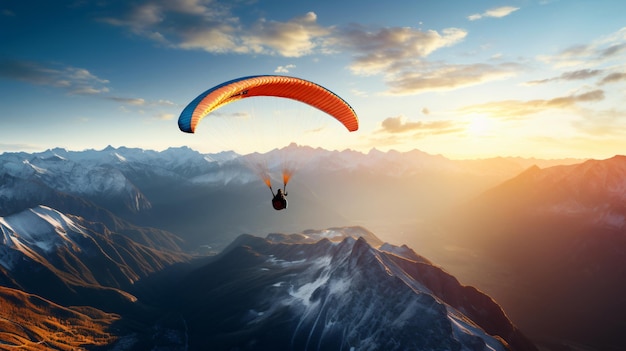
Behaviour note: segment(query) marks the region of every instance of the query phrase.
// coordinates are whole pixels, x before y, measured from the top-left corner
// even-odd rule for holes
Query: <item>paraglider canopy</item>
[[[358,119],[356,113],[347,102],[331,91],[315,83],[300,78],[276,75],[259,75],[239,78],[218,85],[204,92],[194,99],[182,112],[178,121],[180,131],[194,133],[198,122],[213,111],[227,104],[241,99],[259,96],[269,96],[286,98],[300,101],[325,112],[336,119],[352,132],[358,130]]]

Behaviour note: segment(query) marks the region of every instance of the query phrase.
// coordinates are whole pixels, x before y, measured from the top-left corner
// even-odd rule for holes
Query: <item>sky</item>
[[[241,153],[267,150],[293,143],[334,150],[418,150],[455,159],[513,156],[545,158],[607,158],[626,152],[626,5],[626,0],[507,0],[500,1],[432,0],[410,1],[330,0],[304,1],[207,0],[60,0],[56,1],[0,0],[0,152],[36,152],[59,146],[68,150],[103,149],[109,145],[159,150],[184,146],[210,153],[232,149]],[[360,130],[350,133],[331,117],[304,104],[280,98],[253,98],[230,104],[204,119],[194,134],[182,133],[176,121],[184,107],[203,91],[230,79],[259,74],[276,74],[294,76],[315,82],[338,94],[352,106],[359,117]]]

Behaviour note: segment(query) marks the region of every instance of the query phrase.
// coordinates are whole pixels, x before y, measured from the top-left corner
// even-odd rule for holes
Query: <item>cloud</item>
[[[195,0],[144,0],[144,1],[125,4],[123,8],[110,8],[112,15],[100,17],[100,21],[112,25],[126,28],[136,35],[147,38],[165,46],[191,50],[202,50],[212,53],[231,53],[277,55],[287,57],[298,57],[310,54],[323,48],[326,38],[332,30],[317,24],[317,14],[310,12],[283,22],[262,18],[251,24],[243,23],[233,12],[237,2],[211,2]]]
[[[240,30],[238,18],[232,15],[228,6],[221,2],[206,3],[196,0],[145,0],[136,2],[124,2],[118,3],[119,7],[111,6],[107,9],[111,15],[101,15],[97,20],[110,25],[125,28],[135,35],[149,39],[165,46],[184,49],[199,49],[215,53],[236,52],[243,49],[238,47],[236,34]]]
[[[622,72],[615,72],[609,74],[602,79],[598,84],[601,85],[618,82],[621,81],[626,81],[626,73]]]
[[[270,21],[261,18],[249,28],[236,27],[226,23],[218,23],[188,30],[180,31],[175,35],[179,37],[179,42],[173,45],[185,49],[199,49],[213,53],[238,53],[245,54],[250,53],[257,54],[276,55],[286,57],[299,57],[314,53],[316,49],[321,49],[324,45],[324,37],[330,34],[330,30],[316,24],[317,16],[312,11],[303,16],[292,19],[286,22]]]
[[[237,19],[231,15],[227,3],[197,0],[143,0],[134,2],[117,2],[118,7],[112,4],[107,9],[103,9],[99,11],[109,11],[112,15],[101,15],[98,20],[111,25],[125,27],[138,35],[154,38],[153,35],[158,34],[162,36],[158,30],[173,26],[177,28],[194,28],[201,24],[237,23]]]
[[[530,81],[525,84],[529,85],[533,85],[542,84],[555,81],[565,81],[582,80],[590,78],[595,77],[602,73],[602,70],[596,69],[583,69],[580,70],[565,72],[558,76],[546,79]]]
[[[288,64],[288,65],[283,66],[279,66],[273,71],[276,73],[288,73],[290,70],[291,69],[295,68],[296,66],[292,64]]]
[[[160,106],[176,106],[176,104],[174,102],[167,100],[160,99],[156,101],[155,100],[154,104]]]
[[[460,109],[461,113],[477,113],[484,114],[496,117],[509,118],[511,119],[542,112],[553,109],[567,109],[576,107],[580,103],[601,101],[605,98],[604,91],[599,89],[584,93],[555,98],[546,100],[542,99],[522,101],[518,100],[508,100],[492,102],[467,106]]]
[[[375,75],[382,75],[387,87],[386,95],[408,95],[434,91],[447,91],[509,77],[516,75],[524,67],[513,63],[485,64],[487,63],[451,64],[444,62],[429,62],[427,59],[429,55],[438,50],[458,44],[467,36],[467,30],[456,28],[447,28],[440,32],[406,27],[395,27],[370,30],[354,25],[341,31],[341,39],[336,45],[353,53],[353,61],[348,67],[354,74],[366,76]]]
[[[107,99],[122,103],[122,104],[129,105],[138,106],[142,106],[146,105],[146,101],[144,99],[140,98],[134,98],[114,97],[107,97]]]
[[[413,71],[397,75],[391,79],[387,79],[387,83],[390,88],[387,93],[391,95],[405,95],[422,93],[432,91],[447,91],[479,84],[490,81],[508,78],[517,75],[523,68],[521,65],[513,63],[491,64],[480,63],[472,64],[447,64],[443,63],[431,64],[420,63],[413,67]]]
[[[378,147],[389,146],[393,147],[406,145],[412,143],[417,139],[427,138],[427,137],[447,134],[462,133],[464,129],[453,121],[409,121],[403,116],[385,118],[382,122],[379,129],[369,136],[369,143]]]
[[[112,96],[107,96],[106,99],[118,102],[127,105],[139,106],[168,107],[176,106],[176,104],[168,100],[161,99],[153,101],[147,101],[142,98],[132,98]]]
[[[425,122],[419,121],[415,122],[407,121],[404,116],[398,116],[396,117],[388,117],[381,122],[381,127],[379,131],[383,133],[397,134],[420,131],[425,131],[434,134],[440,134],[457,130],[451,121],[435,121]]]
[[[473,14],[467,17],[468,20],[473,21],[481,19],[486,17],[495,18],[501,18],[509,15],[519,9],[518,7],[506,6],[495,8],[486,11],[480,14]]]
[[[316,54],[330,54],[340,52],[353,56],[348,68],[355,75],[382,75],[389,89],[384,93],[394,95],[404,95],[455,89],[515,75],[521,66],[505,63],[497,65],[479,64],[452,65],[441,62],[434,64],[425,60],[435,51],[458,44],[466,38],[467,31],[460,28],[446,28],[439,31],[407,27],[368,28],[358,25],[351,25],[346,27],[322,26],[317,23],[317,15],[313,12],[282,21],[263,18],[253,21],[244,22],[237,14],[241,2],[203,2],[199,0],[143,0],[139,2],[123,2],[123,9],[111,9],[111,15],[99,17],[102,22],[128,29],[133,33],[169,47],[188,50],[203,50],[213,54],[228,53],[281,56],[294,58]],[[490,16],[504,16],[518,8],[502,7],[485,12]],[[289,72],[289,66],[277,67],[277,73]]]
[[[425,31],[408,27],[402,27],[382,28],[374,31],[370,31],[360,26],[353,26],[343,30],[338,36],[337,45],[354,52],[354,61],[349,68],[353,73],[361,75],[368,75],[397,72],[408,68],[415,63],[441,48],[451,46],[463,40],[467,34],[466,30],[455,28],[442,29],[442,33],[432,30]]]
[[[587,44],[580,44],[571,46],[562,50],[554,55],[544,55],[537,57],[540,61],[559,67],[588,67],[612,61],[623,62],[626,58],[626,26],[616,32]]]
[[[5,59],[0,61],[0,78],[12,80],[16,80],[38,85],[50,86],[67,90],[70,94],[93,95],[109,92],[109,88],[106,85],[110,82],[94,75],[85,69],[68,66],[52,65],[44,65],[37,62]]]
[[[142,98],[134,98],[115,96],[109,96],[108,80],[99,78],[86,69],[60,65],[46,65],[36,62],[4,59],[0,59],[0,79],[4,79],[15,80],[37,85],[48,86],[64,90],[73,95],[85,95],[113,101],[129,106],[146,106],[169,107],[176,106],[173,102],[166,100],[147,101]]]
[[[172,113],[158,113],[156,116],[157,119],[162,120],[172,120],[176,118],[176,115]]]
[[[316,25],[317,15],[311,11],[304,15],[285,22],[269,21],[262,19],[256,22],[250,30],[245,32],[241,37],[243,45],[255,53],[275,54],[286,57],[299,57],[313,53],[316,49],[321,48],[326,44],[323,38],[331,34],[331,29]]]

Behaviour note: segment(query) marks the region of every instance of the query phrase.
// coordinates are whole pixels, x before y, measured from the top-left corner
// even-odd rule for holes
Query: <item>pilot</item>
[[[274,195],[272,201],[272,205],[275,210],[282,210],[287,208],[287,201],[286,196],[289,195],[285,192],[283,193],[282,189],[278,189],[277,194],[276,192],[275,196],[272,190],[272,194]]]

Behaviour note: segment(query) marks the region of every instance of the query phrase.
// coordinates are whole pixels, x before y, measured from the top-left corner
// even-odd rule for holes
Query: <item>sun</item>
[[[469,135],[476,136],[483,136],[488,134],[492,131],[494,122],[489,118],[485,116],[472,116],[467,126],[466,130]]]

